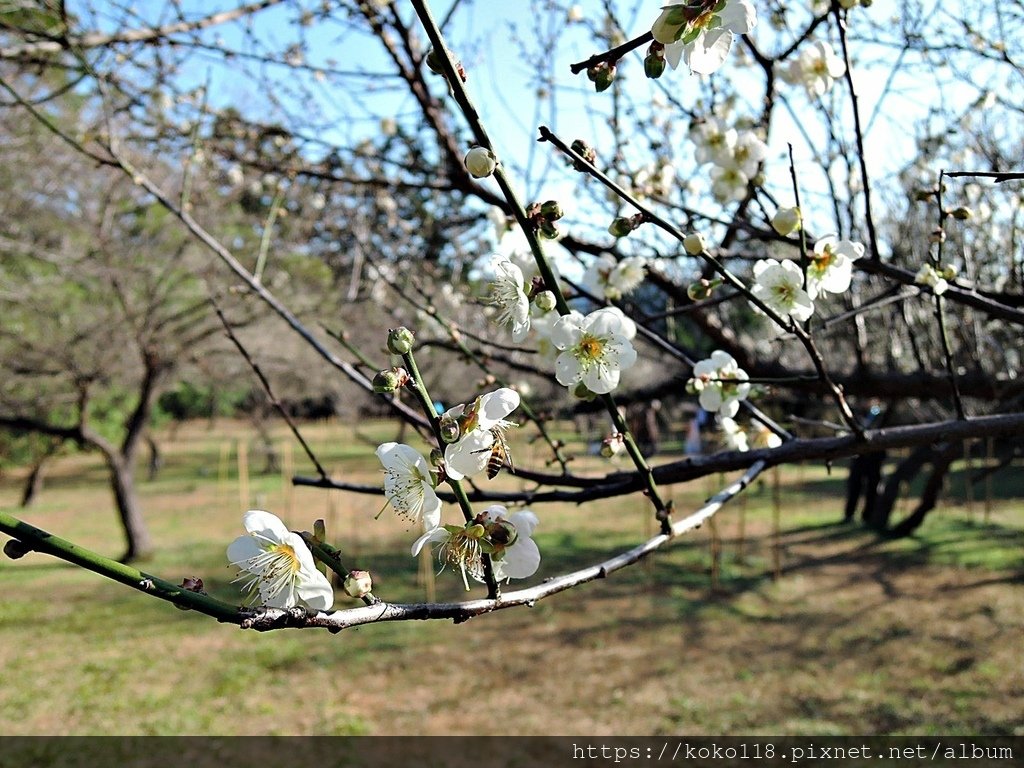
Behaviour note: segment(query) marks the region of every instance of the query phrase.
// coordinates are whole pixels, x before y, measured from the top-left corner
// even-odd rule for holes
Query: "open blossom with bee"
[[[480,396],[470,404],[461,404],[448,410],[441,418],[442,432],[451,440],[445,449],[445,462],[447,477],[456,481],[486,470],[494,453],[495,445],[500,443],[499,454],[503,448],[507,452],[504,436],[506,430],[517,425],[505,419],[520,405],[520,396],[516,391],[508,388],[502,388]]]
[[[529,577],[537,571],[541,559],[539,549],[531,537],[540,520],[530,509],[510,513],[503,505],[491,505],[464,526],[445,525],[425,533],[414,542],[411,549],[412,555],[417,557],[427,543],[437,545],[437,556],[442,568],[449,566],[459,569],[466,590],[470,590],[469,579],[484,582],[483,555],[490,556],[494,578],[499,581]]]

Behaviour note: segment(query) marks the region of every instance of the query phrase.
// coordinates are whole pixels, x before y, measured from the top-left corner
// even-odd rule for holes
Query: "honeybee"
[[[496,426],[490,430],[493,437],[492,447],[477,452],[489,451],[489,456],[486,465],[486,471],[488,479],[494,479],[500,472],[503,467],[507,465],[510,470],[514,472],[514,465],[512,461],[511,451],[506,440],[503,427]]]

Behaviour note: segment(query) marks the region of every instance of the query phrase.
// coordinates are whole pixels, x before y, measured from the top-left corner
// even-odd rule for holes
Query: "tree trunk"
[[[33,466],[25,484],[20,504],[22,508],[30,507],[41,490],[43,485],[45,464],[52,453],[48,452],[39,458]]]
[[[153,539],[145,523],[135,488],[134,464],[117,455],[107,455],[107,461],[111,476],[111,480],[119,515],[126,537],[127,548],[121,559],[122,563],[147,559],[152,556],[154,549]]]
[[[959,444],[953,444],[942,450],[937,450],[932,463],[933,468],[930,476],[922,492],[918,505],[910,515],[890,530],[889,534],[894,537],[902,537],[911,535],[923,522],[926,514],[934,508],[939,495],[942,491],[943,481],[958,451]]]
[[[877,499],[871,514],[866,517],[866,523],[883,534],[896,538],[908,536],[920,526],[928,512],[933,509],[942,490],[942,482],[955,456],[959,445],[950,442],[918,447],[891,472],[885,483],[883,492]],[[905,519],[895,524],[891,520],[893,510],[905,483],[908,489],[915,478],[930,465],[932,469],[916,507]]]
[[[149,455],[147,475],[147,480],[151,482],[155,481],[160,470],[163,464],[163,458],[158,445],[151,435],[146,434],[145,440],[149,449]]]

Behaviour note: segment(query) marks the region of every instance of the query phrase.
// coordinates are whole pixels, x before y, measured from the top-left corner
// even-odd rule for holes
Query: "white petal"
[[[676,42],[665,46],[665,54],[667,62],[672,69],[677,69],[682,58],[685,46],[680,42]]]
[[[437,527],[440,523],[442,502],[437,496],[433,489],[424,487],[424,500],[422,512],[422,519],[423,523],[426,528],[432,528]]]
[[[490,429],[520,406],[521,399],[519,393],[509,388],[502,388],[481,396],[478,418],[478,424],[480,429]]]
[[[575,384],[580,380],[582,373],[578,361],[571,351],[565,351],[560,354],[555,362],[556,379],[561,385],[570,386]]]
[[[263,551],[258,540],[252,536],[245,535],[237,538],[227,547],[227,559],[232,564],[254,573],[258,573],[259,571],[252,570],[246,562],[261,554]]]
[[[459,441],[446,447],[445,452],[446,471],[449,478],[453,480],[460,480],[467,476],[479,473],[484,470],[489,458],[489,450],[493,444],[494,438],[490,431],[476,429]]]
[[[720,28],[707,31],[693,43],[686,47],[686,61],[692,72],[698,74],[710,74],[718,70],[724,62],[731,48],[733,40],[733,33],[727,29]]]
[[[280,543],[290,533],[288,529],[280,519],[271,513],[261,510],[249,510],[243,517],[243,526],[251,533],[268,540]]]
[[[613,369],[603,364],[595,364],[588,368],[584,373],[582,381],[590,391],[599,394],[606,394],[614,390],[618,385],[620,378],[620,372],[617,368]]]
[[[701,391],[699,398],[699,402],[702,408],[707,411],[712,412],[718,411],[722,403],[721,391],[719,386],[710,386]]]
[[[730,0],[724,9],[717,14],[723,27],[737,34],[747,34],[755,28],[757,21],[756,9],[750,0]]]
[[[496,577],[500,572],[500,578],[527,578],[535,573],[539,567],[541,558],[538,546],[529,536],[520,536],[513,545],[506,550],[501,560],[495,561],[496,571]]]
[[[535,513],[528,509],[524,509],[513,513],[504,515],[505,518],[515,526],[518,533],[523,536],[532,536],[532,533],[539,523],[539,519]]]
[[[444,541],[448,538],[449,534],[447,530],[441,527],[437,527],[424,533],[412,544],[411,553],[414,557],[418,556],[424,545],[429,542],[439,542]]]
[[[573,347],[579,341],[583,334],[582,327],[583,317],[580,313],[573,311],[557,320],[552,327],[550,337],[551,341],[557,348],[564,350]]]
[[[295,591],[299,599],[309,608],[313,610],[326,611],[332,607],[334,599],[334,593],[333,588],[328,579],[318,570],[314,569],[310,571],[302,570],[298,575]]]

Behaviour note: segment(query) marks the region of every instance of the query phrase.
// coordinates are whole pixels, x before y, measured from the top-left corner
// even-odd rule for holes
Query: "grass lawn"
[[[506,610],[459,625],[437,621],[372,625],[332,635],[320,630],[260,634],[219,625],[40,554],[0,562],[0,713],[6,734],[851,734],[1024,734],[1024,666],[1021,654],[1024,631],[1024,491],[1020,466],[1004,472],[987,494],[983,483],[966,493],[963,470],[952,480],[954,500],[931,514],[915,538],[884,542],[857,527],[839,525],[845,468],[791,468],[782,474],[781,532],[773,536],[771,474],[698,531],[635,567],[525,608]],[[256,474],[264,459],[250,448],[247,500],[240,495],[236,444],[256,445],[245,425],[222,421],[213,430],[198,422],[159,436],[167,460],[156,481],[140,481],[144,509],[160,550],[145,569],[171,580],[200,575],[215,597],[239,599],[223,551],[241,531],[240,514],[249,504],[272,510],[297,529],[322,516],[348,562],[374,571],[376,592],[391,602],[421,600],[427,588],[407,548],[416,534],[387,511],[376,520],[380,498],[288,486],[280,473]],[[73,455],[53,465],[42,495],[30,510],[15,509],[24,472],[0,478],[0,506],[47,530],[116,558],[124,549],[102,466],[93,455]],[[610,500],[585,507],[544,506],[536,537],[544,557],[538,579],[597,562],[654,533],[650,509],[640,497]],[[397,436],[390,424],[367,422],[356,429],[328,423],[304,429],[323,462],[339,476],[360,482],[380,482],[374,445]],[[669,489],[679,509],[691,508],[718,486],[716,478]],[[461,580],[447,571],[436,578],[438,599],[463,599]],[[517,464],[540,466],[541,446],[516,445]],[[296,450],[295,471],[313,474]],[[579,465],[607,472],[597,460],[583,459]],[[505,475],[493,482],[515,487],[518,481]],[[341,595],[338,607],[358,604]]]

